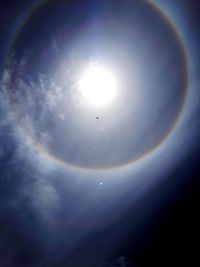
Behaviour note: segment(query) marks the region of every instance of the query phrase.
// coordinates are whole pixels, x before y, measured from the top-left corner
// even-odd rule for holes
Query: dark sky
[[[1,1],[0,16],[0,71],[1,75],[0,112],[0,267],[92,267],[131,266],[135,267],[152,266],[199,266],[199,187],[198,180],[200,176],[200,129],[199,118],[200,106],[199,77],[200,41],[199,20],[200,1],[190,0],[157,1],[175,20],[182,35],[188,55],[189,80],[186,73],[183,49],[167,21],[162,19],[156,10],[146,8],[145,1],[126,1],[126,6],[120,1],[93,1],[49,1],[34,12],[30,13],[36,1],[16,1]],[[95,57],[113,66],[125,61],[126,67],[120,67],[122,79],[126,81],[125,97],[113,109],[92,111],[76,105],[76,96],[65,104],[62,91],[71,99],[71,89],[66,90],[76,77],[74,72],[91,57]],[[137,159],[165,139],[164,137],[173,123],[182,103],[186,84],[190,93],[183,120],[173,137],[159,152],[140,164],[121,169],[103,170],[107,168],[125,165],[132,159]],[[139,74],[142,68],[145,74],[138,85],[147,95],[142,106],[132,103],[132,69],[134,60],[142,63],[136,68]],[[62,69],[64,56],[69,67],[70,78],[63,83]],[[132,31],[137,52],[132,48]],[[154,94],[146,92],[146,88],[154,88]],[[129,123],[135,109],[137,110],[133,122]],[[27,22],[20,27],[22,20]],[[135,5],[135,9],[127,8]],[[127,108],[124,112],[124,102]],[[121,27],[123,22],[126,28]],[[64,165],[61,161],[69,163]]]

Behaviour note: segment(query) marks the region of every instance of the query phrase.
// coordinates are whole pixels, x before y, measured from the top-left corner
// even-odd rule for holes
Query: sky
[[[199,20],[198,16],[200,8],[198,1],[178,0],[169,1],[161,0],[150,1],[118,0],[101,1],[79,0],[75,1],[57,0],[40,1],[30,0],[14,1],[1,1],[0,18],[0,233],[0,267],[106,267],[181,266],[186,263],[190,266],[197,266],[199,261],[197,248],[199,227],[198,217],[199,201],[200,144],[199,140],[200,132],[199,114],[200,110],[199,75]],[[111,102],[105,101],[101,106],[88,100],[80,87],[85,76],[92,68],[92,77],[108,73],[115,79],[116,94]],[[106,92],[111,89],[112,83],[108,83],[108,75],[86,83]],[[95,100],[103,96],[98,93]]]

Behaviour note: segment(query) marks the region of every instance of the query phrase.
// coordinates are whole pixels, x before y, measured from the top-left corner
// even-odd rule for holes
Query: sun
[[[117,87],[117,83],[115,78],[112,72],[106,68],[98,65],[96,64],[90,64],[88,68],[84,71],[80,77],[78,84],[79,91],[80,91],[82,95],[89,103],[90,104],[96,107],[99,107],[104,106],[108,104],[113,100],[116,95]]]

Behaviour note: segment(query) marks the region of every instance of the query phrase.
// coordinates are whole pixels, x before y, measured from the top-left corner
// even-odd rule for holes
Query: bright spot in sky
[[[87,99],[90,104],[97,107],[106,105],[112,101],[116,95],[117,85],[115,78],[111,72],[105,68],[100,66],[96,64],[90,64],[90,65],[86,71],[84,72],[80,78],[78,85],[79,89],[83,96]]]

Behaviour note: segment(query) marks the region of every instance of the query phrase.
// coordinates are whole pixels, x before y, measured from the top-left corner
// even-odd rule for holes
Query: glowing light
[[[78,84],[80,92],[82,93],[83,97],[84,97],[88,100],[91,105],[96,106],[103,106],[111,102],[114,98],[116,94],[117,86],[116,80],[115,79],[112,73],[108,70],[95,64],[91,64],[88,69],[84,72],[80,79]]]

